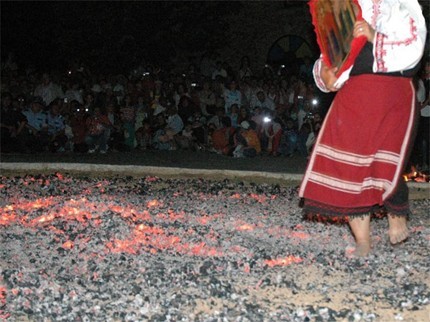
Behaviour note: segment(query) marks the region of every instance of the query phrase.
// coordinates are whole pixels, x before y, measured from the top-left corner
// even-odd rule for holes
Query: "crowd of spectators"
[[[200,65],[191,64],[183,71],[166,70],[158,66],[145,63],[126,74],[95,74],[86,66],[75,64],[68,70],[60,72],[40,72],[32,70],[22,70],[12,61],[7,61],[2,67],[1,92],[1,152],[39,153],[43,152],[60,153],[101,153],[150,149],[167,150],[185,149],[196,150],[205,150],[234,157],[251,157],[262,154],[291,156],[295,154],[307,157],[321,125],[323,114],[320,110],[312,76],[310,60],[306,58],[293,73],[282,66],[276,69],[267,65],[259,70],[254,70],[248,57],[243,57],[239,66],[235,69],[225,62],[209,58],[203,59]]]

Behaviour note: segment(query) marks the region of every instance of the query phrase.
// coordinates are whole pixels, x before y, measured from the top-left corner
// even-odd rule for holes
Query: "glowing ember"
[[[250,231],[254,230],[255,227],[252,225],[248,224],[244,224],[236,228],[239,231]]]
[[[265,259],[264,264],[270,267],[279,266],[286,266],[303,262],[303,259],[299,257],[296,257],[292,255],[291,255],[284,258],[280,258],[271,260],[266,260]]]
[[[2,178],[1,182],[6,188],[0,189],[1,272],[0,277],[0,319],[19,319],[76,321],[121,320],[133,321],[198,320],[236,320],[244,316],[251,321],[261,321],[269,310],[272,321],[300,321],[307,317],[327,321],[356,319],[363,298],[372,298],[372,303],[365,304],[367,312],[359,312],[360,319],[380,314],[371,305],[376,301],[393,313],[393,307],[402,302],[402,313],[424,309],[428,302],[428,289],[425,282],[430,234],[427,223],[428,202],[413,203],[414,213],[410,222],[410,242],[405,244],[400,265],[391,246],[383,239],[372,238],[379,255],[366,261],[351,261],[344,257],[353,240],[346,224],[330,226],[303,220],[298,203],[297,188],[190,179],[126,178],[101,179],[93,178],[73,178],[57,174],[49,176]],[[386,236],[386,221],[374,221],[375,235]],[[304,306],[311,292],[319,299],[317,305]],[[368,277],[371,271],[385,273]],[[343,300],[332,304],[324,299]],[[350,312],[343,309],[352,302]],[[327,307],[321,307],[323,298]]]
[[[412,166],[410,172],[403,175],[404,180],[407,181],[421,182],[425,183],[426,182],[430,182],[430,177],[429,173],[426,173],[422,171],[418,171],[416,167],[414,166]]]
[[[72,241],[69,240],[67,241],[66,242],[62,244],[62,247],[65,249],[69,249],[73,248],[73,244],[74,245]]]

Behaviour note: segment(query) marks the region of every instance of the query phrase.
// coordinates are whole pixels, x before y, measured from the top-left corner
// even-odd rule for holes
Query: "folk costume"
[[[359,0],[364,20],[375,29],[374,43],[367,42],[356,59],[353,65],[339,76],[336,85],[339,89],[323,124],[311,155],[307,169],[300,188],[299,194],[303,201],[304,212],[309,215],[344,216],[357,216],[371,214],[383,207],[393,215],[409,215],[408,190],[402,176],[414,134],[416,114],[415,91],[412,81],[412,77],[419,67],[425,44],[426,26],[418,0]],[[323,91],[328,92],[320,77],[321,58],[315,63],[313,71],[317,86]]]

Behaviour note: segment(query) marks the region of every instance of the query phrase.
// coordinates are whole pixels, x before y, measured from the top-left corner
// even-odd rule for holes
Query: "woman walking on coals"
[[[412,78],[417,70],[424,51],[426,32],[425,21],[418,0],[358,0],[364,18],[354,24],[353,37],[366,37],[367,41],[357,57],[352,67],[336,76],[337,69],[326,66],[321,58],[315,62],[313,71],[316,84],[323,92],[338,91],[327,115],[313,150],[299,193],[302,198],[305,215],[320,215],[336,217],[347,217],[351,229],[356,241],[355,256],[367,256],[371,250],[370,233],[370,215],[384,208],[388,215],[389,228],[388,233],[390,242],[397,245],[408,238],[407,217],[410,213],[408,201],[408,189],[402,177],[413,138],[416,117],[415,94]]]

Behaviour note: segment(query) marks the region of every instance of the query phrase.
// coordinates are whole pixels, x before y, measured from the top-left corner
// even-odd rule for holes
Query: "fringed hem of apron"
[[[343,223],[348,222],[348,218],[361,218],[367,216],[371,216],[379,218],[385,216],[388,212],[391,216],[402,217],[409,217],[410,215],[409,205],[407,204],[400,206],[387,205],[385,206],[377,205],[353,208],[339,207],[333,206],[302,198],[299,205],[303,208],[303,217],[308,220],[325,221],[336,223]]]

